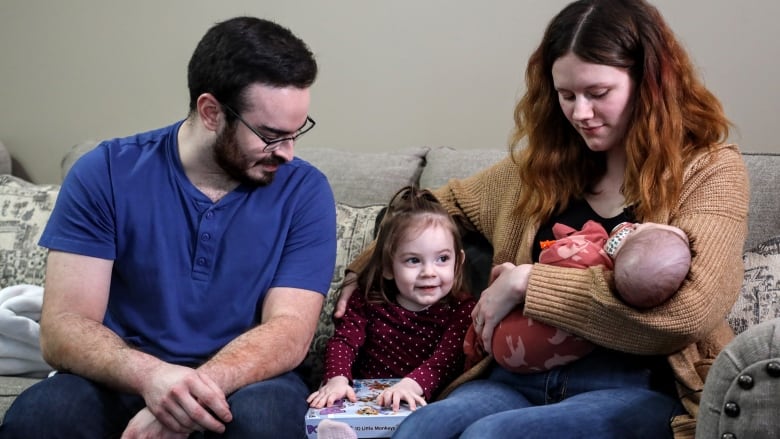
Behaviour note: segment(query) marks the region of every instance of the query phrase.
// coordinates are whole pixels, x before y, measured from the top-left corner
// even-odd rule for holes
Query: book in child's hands
[[[357,399],[355,404],[346,399],[339,400],[332,406],[319,409],[309,408],[306,417],[306,431],[309,439],[317,439],[317,427],[320,421],[327,418],[349,424],[356,433],[358,438],[389,438],[403,419],[411,413],[405,402],[401,404],[399,411],[394,412],[391,407],[382,407],[376,403],[376,399],[383,390],[397,383],[400,379],[355,379],[353,385]]]

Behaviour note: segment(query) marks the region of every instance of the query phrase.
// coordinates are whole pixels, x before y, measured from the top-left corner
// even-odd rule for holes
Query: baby
[[[671,297],[680,287],[690,268],[691,255],[687,235],[676,227],[655,223],[620,223],[609,235],[601,225],[593,221],[587,221],[580,232],[563,224],[555,224],[552,231],[557,240],[541,242],[540,263],[564,267],[583,268],[601,265],[608,269],[614,269],[615,285],[619,296],[627,305],[639,308],[648,308],[660,305]],[[495,329],[492,345],[493,356],[500,365],[513,372],[528,373],[543,371],[575,360],[589,353],[594,347],[590,342],[560,329],[524,317],[522,307],[518,307],[508,314]],[[466,368],[480,361],[484,354],[472,326],[467,334],[464,348],[467,357]]]
[[[618,294],[628,304],[637,308],[649,308],[657,306],[669,299],[679,288],[690,270],[691,256],[688,237],[681,229],[669,225],[654,223],[620,223],[612,232],[604,248],[614,261],[614,279]]]

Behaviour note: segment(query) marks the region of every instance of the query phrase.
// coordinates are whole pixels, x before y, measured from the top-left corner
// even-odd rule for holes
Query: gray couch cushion
[[[749,172],[751,198],[749,218],[749,232],[746,240],[745,249],[752,249],[769,237],[780,235],[780,206],[778,202],[780,195],[780,154],[762,153],[744,153],[743,157]]]
[[[61,161],[61,177],[63,181],[67,173],[76,161],[85,153],[97,146],[100,142],[92,140],[86,140],[71,147],[71,148],[65,155]]]
[[[308,148],[302,147],[295,150],[297,156],[311,163],[327,175],[337,202],[348,203],[353,206],[364,206],[376,204],[386,204],[395,193],[404,186],[414,184],[418,181],[427,148],[418,148],[405,151],[388,153],[378,152],[365,153],[323,148]]]
[[[458,179],[467,177],[503,159],[508,153],[508,149],[455,150],[449,147],[437,147],[431,149],[426,156],[426,164],[420,177],[420,187],[434,189],[446,184],[450,179]]]
[[[12,162],[11,157],[7,149],[1,141],[0,144],[0,174],[12,174]]]

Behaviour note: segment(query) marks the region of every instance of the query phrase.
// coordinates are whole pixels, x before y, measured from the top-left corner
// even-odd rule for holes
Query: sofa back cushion
[[[11,157],[8,151],[2,142],[0,142],[0,174],[12,174],[12,162]]]
[[[100,142],[93,140],[86,140],[74,145],[68,150],[61,161],[61,180],[63,180],[75,162],[84,154],[97,146]]]
[[[418,183],[427,148],[419,148],[394,152],[358,152],[325,148],[308,148],[302,147],[296,149],[296,155],[314,165],[327,176],[337,202],[347,203],[352,206],[366,206],[378,204],[386,204],[398,190],[405,186]]]
[[[426,156],[426,163],[420,178],[420,187],[434,189],[444,185],[451,179],[459,179],[467,177],[502,160],[508,153],[508,148],[500,149],[457,150],[450,147],[432,147]]]
[[[744,250],[752,249],[771,237],[780,235],[780,184],[780,154],[766,153],[743,153],[743,158],[746,164],[749,176],[750,188],[749,228]]]
[[[21,284],[43,285],[45,273],[46,249],[39,247],[37,243],[53,208],[59,189],[58,185],[37,185],[10,175],[0,175],[0,288]]]

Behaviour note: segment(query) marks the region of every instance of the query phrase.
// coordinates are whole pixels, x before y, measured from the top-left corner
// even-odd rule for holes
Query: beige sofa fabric
[[[738,297],[728,316],[729,323],[738,335],[751,327],[770,320],[780,318],[780,265],[780,236],[775,236],[758,245],[751,250],[744,252],[743,261],[745,269],[743,283]]]
[[[42,285],[44,281],[46,250],[36,245],[54,206],[59,190],[58,185],[37,185],[7,174],[0,176],[0,272],[0,288],[21,284]]]
[[[337,254],[333,277],[327,298],[323,306],[316,331],[303,366],[308,369],[309,386],[315,388],[319,385],[324,369],[324,357],[327,340],[332,336],[334,329],[334,324],[332,316],[339,294],[339,290],[344,278],[346,268],[363,250],[373,239],[376,218],[383,205],[376,205],[360,207],[354,207],[337,202],[336,206],[337,216]]]

